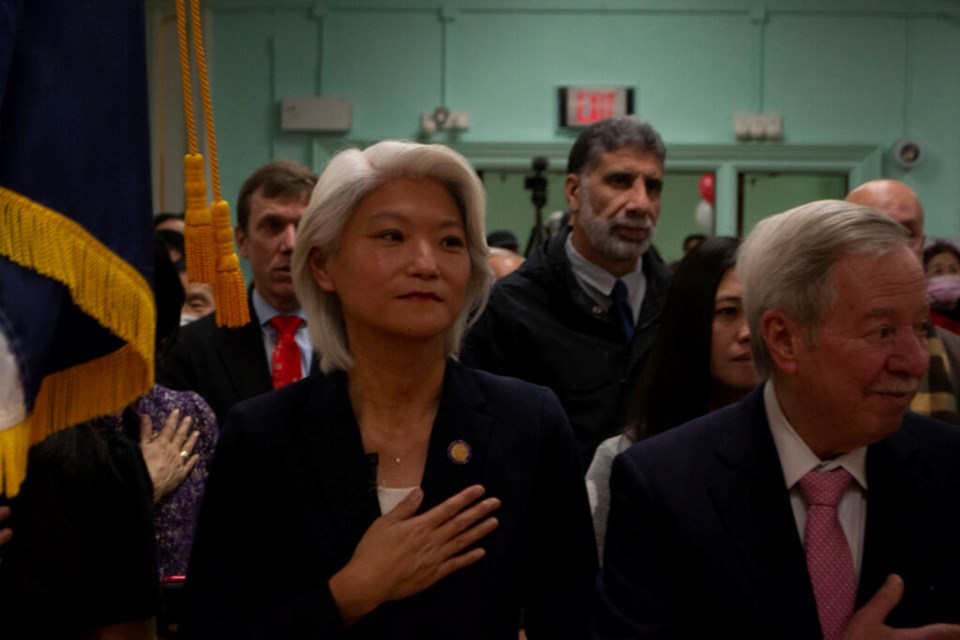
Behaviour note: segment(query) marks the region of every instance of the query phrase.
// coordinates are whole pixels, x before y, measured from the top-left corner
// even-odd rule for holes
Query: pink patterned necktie
[[[832,471],[809,471],[799,482],[800,490],[809,506],[804,534],[807,565],[817,604],[819,618],[824,640],[838,640],[842,635],[853,613],[856,593],[856,580],[852,556],[847,540],[839,520],[837,507],[852,479],[846,470],[839,468]]]
[[[295,334],[302,321],[299,316],[275,316],[268,321],[278,330],[278,337],[272,354],[271,365],[273,388],[277,389],[302,378],[301,365],[301,356],[299,347],[295,339]]]

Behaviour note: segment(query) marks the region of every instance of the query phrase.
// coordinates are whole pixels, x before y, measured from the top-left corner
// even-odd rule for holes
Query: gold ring
[[[183,449],[180,453],[180,457],[184,460],[186,460],[189,456],[190,455],[188,451],[184,450]]]

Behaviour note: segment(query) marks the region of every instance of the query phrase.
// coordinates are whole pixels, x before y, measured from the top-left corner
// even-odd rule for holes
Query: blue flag
[[[56,431],[97,416],[118,411],[152,386],[155,312],[151,290],[152,240],[144,3],[133,0],[0,0],[0,333],[0,366],[8,362],[0,385],[0,489],[12,496],[22,480],[28,447]]]

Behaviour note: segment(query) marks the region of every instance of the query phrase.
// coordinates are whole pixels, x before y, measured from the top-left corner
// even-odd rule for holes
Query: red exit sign
[[[632,88],[620,87],[563,87],[559,89],[560,126],[573,128],[580,127],[585,127],[596,122],[614,116],[634,114],[634,92]]]

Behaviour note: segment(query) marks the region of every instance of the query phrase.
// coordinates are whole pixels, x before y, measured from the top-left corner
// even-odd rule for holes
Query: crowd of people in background
[[[798,638],[960,638],[960,473],[960,250],[946,240],[926,240],[921,202],[904,182],[877,179],[858,186],[843,201],[811,202],[761,221],[747,238],[689,236],[681,260],[668,267],[655,246],[667,149],[654,127],[636,117],[617,117],[586,128],[571,148],[564,187],[569,216],[554,235],[524,258],[511,231],[486,231],[484,187],[466,159],[445,146],[388,141],[336,154],[320,176],[294,161],[274,161],[254,171],[239,191],[235,240],[252,273],[247,326],[218,327],[212,286],[187,281],[183,215],[159,214],[156,226],[157,386],[124,410],[52,436],[31,450],[27,479],[12,508],[0,505],[0,586],[15,608],[0,615],[0,638],[166,638]]]

